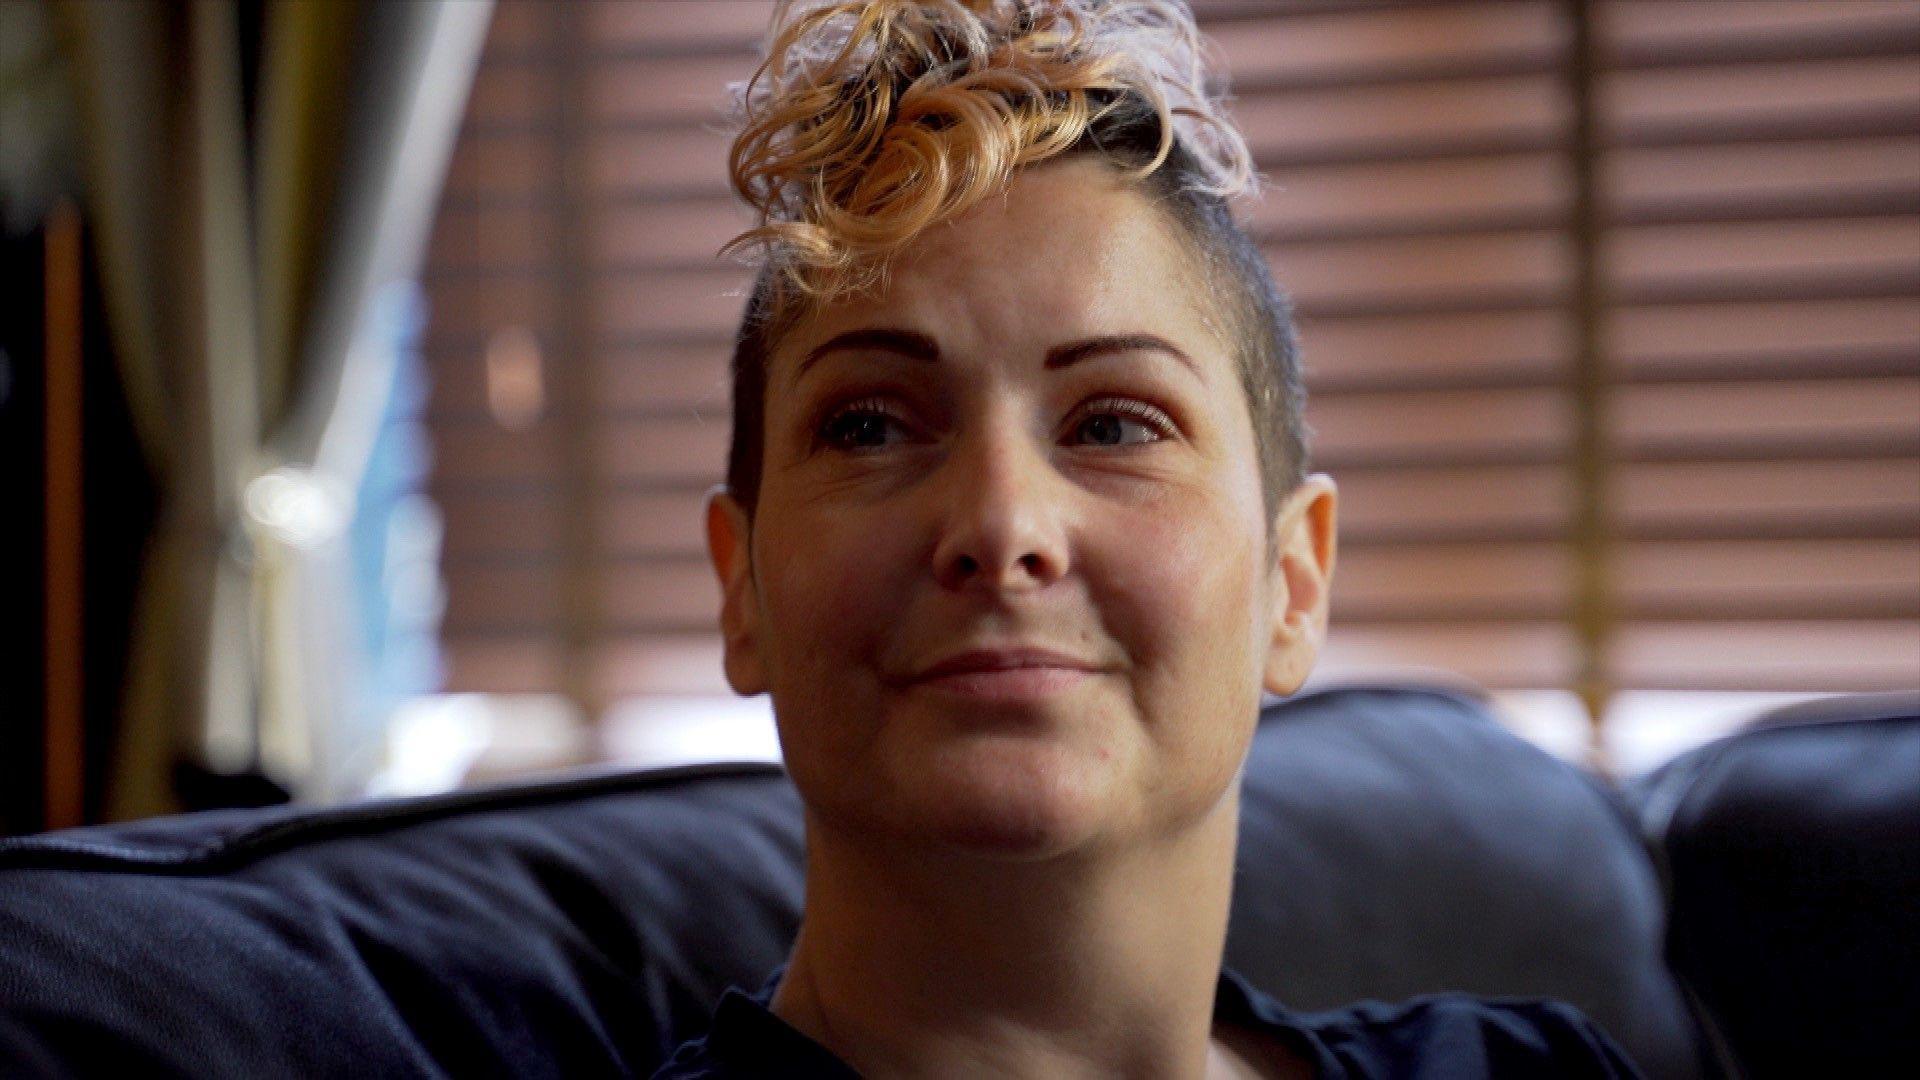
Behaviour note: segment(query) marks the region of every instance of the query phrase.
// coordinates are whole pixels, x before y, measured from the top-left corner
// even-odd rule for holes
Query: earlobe
[[[750,528],[745,510],[725,487],[712,490],[706,504],[706,531],[710,557],[722,592],[721,627],[723,635],[725,673],[731,687],[744,697],[766,692],[765,677],[761,657],[757,597],[754,590],[750,552]]]
[[[1315,473],[1304,480],[1276,514],[1271,596],[1270,633],[1262,686],[1271,693],[1286,696],[1296,693],[1306,680],[1325,640],[1331,584],[1337,549],[1337,490],[1331,477]]]

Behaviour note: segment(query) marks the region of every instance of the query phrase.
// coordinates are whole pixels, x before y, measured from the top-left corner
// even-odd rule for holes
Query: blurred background
[[[0,532],[5,712],[0,714],[0,833],[208,807],[430,791],[571,765],[776,757],[767,703],[726,689],[698,511],[725,462],[728,344],[749,275],[713,252],[744,225],[724,182],[726,85],[749,74],[772,4],[758,0],[581,3],[9,0],[0,4]],[[1231,73],[1234,111],[1272,188],[1243,211],[1300,308],[1316,461],[1342,488],[1331,643],[1310,686],[1408,680],[1485,689],[1514,728],[1561,756],[1630,776],[1779,702],[1839,692],[1920,688],[1920,0],[1492,0],[1475,3],[1205,0],[1194,7]]]

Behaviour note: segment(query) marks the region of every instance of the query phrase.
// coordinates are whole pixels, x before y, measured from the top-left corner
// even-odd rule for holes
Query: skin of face
[[[1028,860],[1089,853],[1174,835],[1229,803],[1254,727],[1261,688],[1291,694],[1304,680],[1323,638],[1334,553],[1334,485],[1315,474],[1266,521],[1252,423],[1226,335],[1172,226],[1110,166],[1082,158],[1022,170],[1004,195],[916,238],[878,293],[817,309],[785,336],[769,361],[762,484],[752,519],[724,492],[708,502],[708,543],[722,587],[726,676],[740,694],[771,692],[787,767],[816,827],[881,843]],[[973,649],[1045,648],[1085,667],[990,691],[921,678],[933,665]],[[823,344],[871,329],[918,335],[939,354],[909,356],[873,336],[808,357]]]

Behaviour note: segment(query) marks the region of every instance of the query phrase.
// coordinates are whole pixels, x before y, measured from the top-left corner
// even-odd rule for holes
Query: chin
[[[899,770],[893,781],[897,810],[910,842],[1010,859],[1040,860],[1081,850],[1123,829],[1133,815],[1111,749],[1077,749],[1049,739],[1001,736],[966,739]]]

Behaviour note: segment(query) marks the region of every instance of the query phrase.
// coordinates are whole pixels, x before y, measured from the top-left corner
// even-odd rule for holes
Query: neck
[[[1215,988],[1230,903],[1238,799],[1237,786],[1211,813],[1179,834],[1108,851],[1026,863],[946,851],[907,852],[862,842],[810,818],[805,919],[772,1011],[869,1076],[949,1075],[1198,1077],[1207,1072]]]

